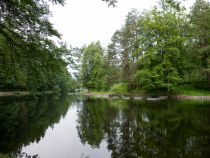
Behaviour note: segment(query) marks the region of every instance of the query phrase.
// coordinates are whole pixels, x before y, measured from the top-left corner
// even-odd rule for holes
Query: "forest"
[[[30,91],[34,92],[39,91],[48,91],[65,92],[73,88],[74,82],[67,68],[71,61],[68,60],[69,52],[66,44],[62,42],[60,34],[49,21],[50,14],[49,5],[50,3],[64,5],[64,0],[41,1],[31,0],[1,0],[0,3],[0,91],[13,91],[17,90],[22,91]],[[55,41],[61,41],[56,43]]]
[[[151,9],[140,12],[136,9],[132,9],[126,16],[124,24],[112,35],[111,42],[106,48],[102,48],[100,41],[90,43],[92,44],[80,48],[81,56],[79,79],[82,83],[82,85],[91,91],[110,91],[116,93],[172,93],[182,93],[195,94],[201,92],[207,95],[210,88],[210,63],[209,59],[210,47],[210,3],[205,0],[196,0],[191,9],[186,9],[181,2],[165,0],[160,0],[158,4]]]
[[[179,157],[190,158],[210,158],[210,41],[210,0],[195,0],[190,8],[184,5],[185,0],[157,0],[156,5],[147,10],[132,9],[128,12],[123,24],[113,34],[108,45],[103,47],[103,39],[94,41],[79,48],[63,41],[64,37],[55,28],[51,20],[52,13],[50,9],[52,5],[65,5],[65,0],[0,0],[0,158],[62,158],[66,157],[81,158],[97,158],[101,157],[118,158],[152,158],[156,157],[165,158],[175,158]],[[97,0],[106,7],[117,7],[123,0]],[[83,5],[91,10],[98,16],[94,9],[82,4],[86,1],[80,0],[78,12],[83,16],[87,12],[79,8]],[[67,22],[72,22],[68,15],[61,14]],[[82,29],[77,29],[84,35],[78,39],[86,37]],[[112,23],[107,23],[103,29],[106,34],[106,27]],[[98,27],[99,21],[94,20],[94,24]],[[85,24],[92,20],[83,18],[78,20],[86,19]],[[87,28],[93,34],[86,25],[82,26]],[[127,4],[133,1],[127,0]]]
[[[140,11],[133,9],[126,15],[124,24],[112,35],[111,42],[105,49],[101,46],[100,41],[94,42],[81,48],[72,48],[62,41],[62,36],[53,26],[49,19],[51,15],[49,4],[60,5],[66,5],[64,0],[37,1],[33,0],[1,0],[0,5],[0,91],[47,91],[68,92],[78,88],[83,87],[91,91],[111,91],[115,93],[151,93],[149,92],[183,93],[187,90],[192,91],[200,91],[207,94],[210,88],[210,63],[209,59],[210,45],[210,3],[206,0],[196,0],[190,10],[184,8],[182,1],[164,0],[159,0],[157,5],[149,10]],[[121,1],[111,0],[101,0],[106,2],[110,6],[114,7]],[[73,68],[77,70],[77,73],[72,73]]]

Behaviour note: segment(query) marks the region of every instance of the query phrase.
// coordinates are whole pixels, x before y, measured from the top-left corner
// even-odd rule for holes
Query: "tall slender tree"
[[[210,88],[210,69],[209,65],[210,41],[210,4],[208,1],[202,0],[196,0],[196,1],[192,8],[191,13],[191,22],[193,26],[193,37],[194,51],[194,55],[195,53],[198,55],[195,55],[200,62],[199,63],[201,64],[197,65],[201,68],[201,74],[200,78],[204,80],[208,81],[208,85]]]

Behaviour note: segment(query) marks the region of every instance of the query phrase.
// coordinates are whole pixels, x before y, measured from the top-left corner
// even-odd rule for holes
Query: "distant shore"
[[[210,96],[201,96],[183,95],[172,95],[166,96],[168,95],[158,96],[143,95],[137,94],[121,94],[103,93],[84,93],[83,95],[87,97],[103,98],[112,99],[122,99],[127,100],[131,99],[136,100],[143,100],[154,101],[171,99],[174,100],[210,100]],[[54,92],[52,91],[38,92],[34,92],[32,93],[28,91],[11,91],[9,92],[0,92],[0,97],[9,96],[23,96],[36,95],[51,94]]]
[[[117,94],[101,93],[103,94],[97,93],[85,93],[82,95],[89,97],[102,98],[119,99],[123,99],[127,100],[131,99],[138,100],[143,100],[154,101],[171,99],[174,100],[210,100],[210,96],[198,96],[182,95],[177,95],[163,96],[159,96],[155,97],[148,95],[129,94]]]

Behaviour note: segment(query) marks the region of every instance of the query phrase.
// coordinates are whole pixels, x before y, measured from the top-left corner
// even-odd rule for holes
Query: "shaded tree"
[[[206,81],[208,81],[208,88],[210,84],[210,79],[209,62],[210,42],[210,4],[208,1],[202,0],[196,0],[196,1],[193,7],[192,8],[190,16],[191,17],[190,21],[192,24],[193,30],[192,34],[193,34],[193,49],[192,53],[196,55],[193,56],[200,62],[197,62],[197,68],[200,68],[200,72],[199,79]]]

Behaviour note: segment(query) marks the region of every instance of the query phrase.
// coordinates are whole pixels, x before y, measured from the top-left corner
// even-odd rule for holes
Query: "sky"
[[[114,7],[108,7],[106,3],[100,0],[66,0],[65,6],[55,5],[51,5],[50,9],[52,13],[52,17],[50,19],[54,26],[62,35],[62,40],[68,44],[74,47],[81,47],[86,44],[87,45],[93,42],[100,41],[103,47],[105,47],[111,42],[111,38],[115,31],[121,28],[124,23],[126,15],[133,8],[137,8],[141,13],[144,9],[148,10],[153,6],[157,4],[158,0],[118,0],[117,7],[113,8]],[[185,6],[190,7],[194,2],[194,0],[187,0],[184,2]]]

